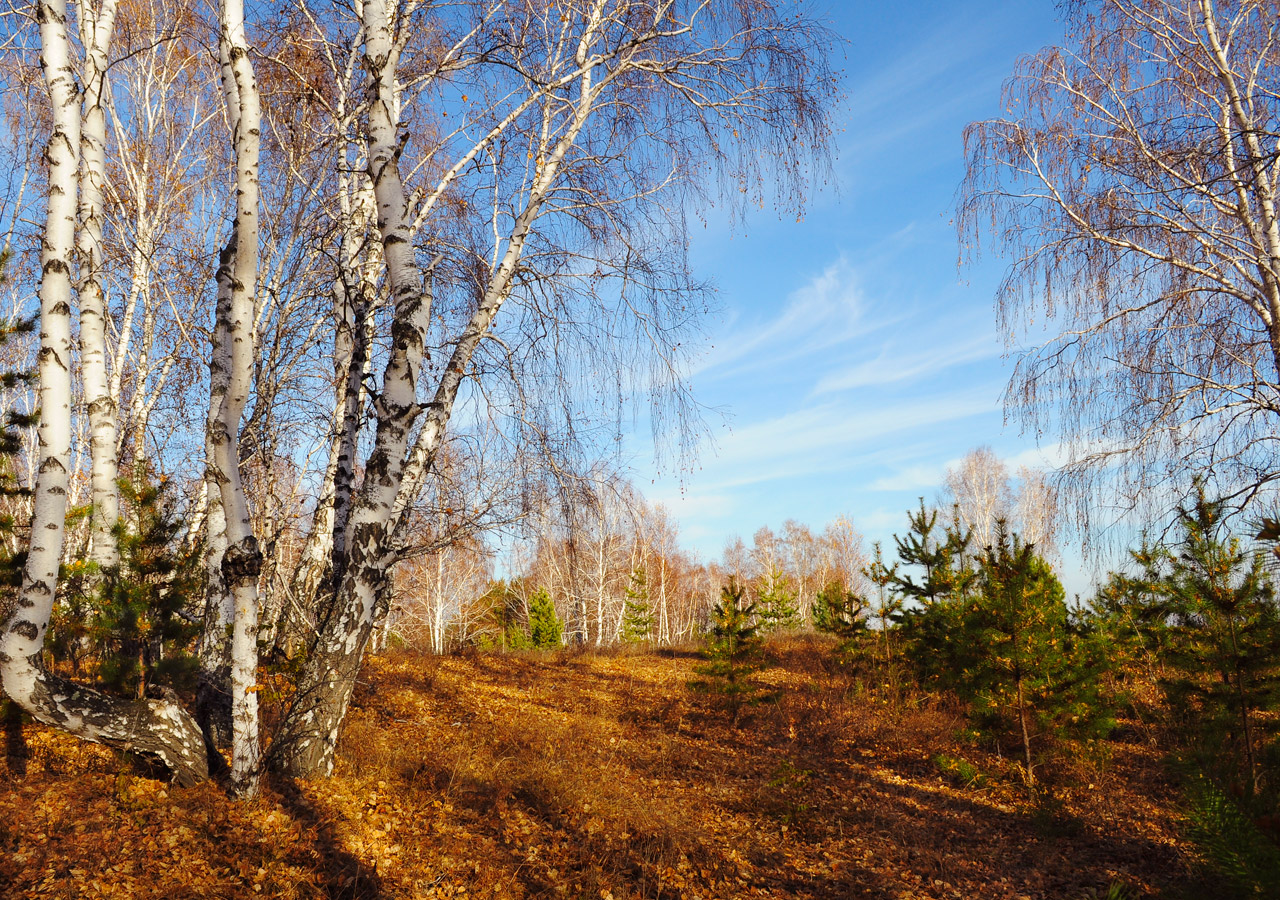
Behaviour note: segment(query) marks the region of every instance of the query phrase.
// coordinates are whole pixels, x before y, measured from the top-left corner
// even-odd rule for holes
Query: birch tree
[[[468,603],[483,594],[492,577],[491,552],[475,539],[453,539],[432,552],[402,561],[395,571],[395,604],[390,628],[411,646],[427,646],[433,654],[444,654],[448,648],[449,631],[457,626],[456,640],[465,640],[465,624],[462,620]],[[438,526],[442,531],[448,526],[442,521]]]
[[[46,150],[48,181],[40,285],[40,346],[38,364],[40,411],[38,459],[30,543],[16,610],[6,624],[0,651],[0,676],[6,694],[37,719],[88,739],[151,755],[169,768],[179,783],[189,784],[204,778],[207,772],[203,742],[193,719],[175,703],[162,699],[121,700],[80,685],[72,685],[42,668],[40,655],[56,595],[65,533],[65,516],[71,458],[72,408],[72,340],[70,320],[74,297],[72,279],[75,247],[81,137],[81,105],[65,0],[36,3],[35,13],[40,33],[40,62],[50,102],[50,132]]]
[[[258,706],[257,699],[258,581],[262,560],[241,478],[238,435],[252,382],[255,345],[253,335],[259,252],[259,197],[260,101],[246,38],[243,3],[238,0],[222,0],[219,43],[225,101],[235,153],[235,218],[217,275],[217,302],[211,375],[211,468],[219,489],[226,532],[226,546],[222,553],[221,574],[233,604],[230,672],[233,728],[232,779],[240,796],[256,795],[259,764]]]
[[[1274,34],[1280,6],[1272,0],[1094,0],[1065,7],[1070,46],[1049,48],[1020,62],[1003,95],[1008,117],[971,124],[966,133],[968,172],[961,192],[959,228],[971,249],[985,238],[1012,261],[996,298],[1001,325],[1019,359],[1007,396],[1007,409],[1031,429],[1052,428],[1063,436],[1071,455],[1062,481],[1083,521],[1150,505],[1166,512],[1174,495],[1191,489],[1187,471],[1202,471],[1235,506],[1243,506],[1274,483],[1280,377],[1280,247],[1275,150],[1280,131],[1280,48]]]
[[[538,271],[557,277],[543,286],[576,285],[585,297],[622,285],[621,303],[642,326],[663,278],[641,251],[671,247],[671,234],[646,236],[628,220],[679,226],[678,215],[654,215],[665,195],[678,198],[715,170],[727,177],[723,187],[754,196],[767,171],[780,174],[776,198],[788,203],[802,194],[804,164],[826,145],[825,111],[833,80],[823,67],[823,32],[813,23],[769,3],[560,1],[535,7],[475,3],[456,15],[407,3],[393,9],[383,0],[363,3],[357,40],[368,76],[360,125],[366,140],[365,167],[372,189],[391,323],[391,341],[373,405],[377,420],[371,450],[345,533],[345,554],[335,559],[331,610],[313,647],[276,749],[276,762],[296,776],[327,771],[368,635],[386,608],[385,585],[403,515],[430,472],[464,384],[474,379],[481,343],[493,343],[498,367],[527,350],[528,334],[510,336],[494,323],[511,298],[527,298],[527,310],[539,309]],[[444,91],[446,76],[471,87],[449,94],[445,110],[463,117],[463,124],[431,150],[420,189],[402,171],[401,125],[406,83],[435,79]],[[464,182],[477,175],[494,200],[486,231],[473,229],[456,241],[441,227],[417,255],[414,228],[442,218],[445,207],[472,208]],[[597,256],[597,278],[609,284],[589,291],[593,276],[585,255],[566,250],[570,238],[583,249],[614,244],[615,260]],[[446,271],[452,330],[435,332],[434,293]],[[424,65],[411,73],[398,68],[415,37],[432,45]],[[525,321],[545,332],[567,321],[544,306]],[[667,372],[678,373],[681,348],[651,347]],[[427,358],[428,335],[439,341],[438,358]],[[417,393],[424,374],[429,386],[423,403]]]
[[[971,450],[946,472],[939,507],[943,512],[950,506],[958,520],[958,524],[971,535],[970,548],[976,558],[980,550],[992,545],[1002,522],[1010,533],[1017,533],[1022,540],[1035,545],[1037,554],[1047,559],[1055,557],[1060,512],[1053,474],[1043,469],[1023,466],[1011,477],[1008,465],[989,447],[983,446]]]
[[[83,52],[83,115],[80,139],[82,175],[80,182],[79,215],[79,286],[81,371],[90,430],[92,487],[91,557],[103,569],[117,565],[119,558],[115,530],[119,514],[117,444],[117,406],[108,375],[106,333],[107,307],[104,288],[104,240],[108,83],[108,65],[117,9],[117,0],[80,0],[78,14]]]
[[[207,362],[207,287],[217,267],[216,236],[228,203],[217,179],[228,156],[215,132],[223,119],[215,65],[207,59],[202,20],[189,0],[123,0],[109,70],[106,223],[103,252],[108,286],[108,394],[117,410],[116,455],[132,475],[174,474],[186,467],[186,453],[174,449],[204,434],[204,417],[181,413],[200,410],[196,388]],[[152,417],[159,412],[164,428],[151,430]]]
[[[992,545],[999,520],[1009,521],[1013,505],[1013,499],[1007,466],[987,445],[970,450],[956,465],[948,468],[944,480],[945,487],[963,526],[971,533],[974,548],[980,550]]]

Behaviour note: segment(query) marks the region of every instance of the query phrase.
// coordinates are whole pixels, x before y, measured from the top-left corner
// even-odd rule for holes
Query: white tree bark
[[[584,49],[578,54],[582,88],[571,122],[543,159],[502,258],[477,309],[455,345],[411,452],[409,432],[422,410],[417,401],[417,386],[430,310],[430,296],[414,254],[406,194],[398,164],[396,67],[399,53],[384,0],[367,0],[363,7],[366,66],[371,74],[367,117],[369,174],[373,183],[383,255],[394,308],[391,349],[376,404],[377,424],[374,449],[367,463],[363,487],[351,515],[346,563],[334,618],[314,650],[297,692],[308,704],[289,715],[278,743],[280,767],[296,776],[331,771],[338,732],[373,623],[378,616],[377,602],[394,556],[391,538],[440,446],[457,396],[474,351],[506,298],[527,239],[566,154],[586,122],[596,95]]]
[[[338,728],[344,718],[354,678],[375,620],[375,601],[387,569],[386,526],[400,485],[404,457],[418,409],[416,393],[431,305],[414,255],[404,187],[398,165],[397,120],[395,114],[397,50],[385,1],[369,0],[362,6],[366,65],[370,73],[367,121],[369,174],[373,185],[386,270],[393,303],[392,344],[383,376],[382,390],[375,400],[377,423],[374,449],[367,464],[363,488],[350,520],[346,565],[334,613],[311,656],[297,694],[308,704],[292,711],[277,742],[278,762],[287,773],[302,775],[331,772]]]
[[[368,247],[375,202],[371,185],[348,168],[363,161],[364,153],[345,152],[338,155],[338,202],[341,232],[338,267],[339,273],[332,290],[335,334],[333,357],[336,400],[331,419],[329,457],[301,562],[292,583],[294,596],[310,607],[331,607],[335,584],[341,580],[355,479],[357,441],[366,401],[365,381],[370,371],[369,347],[378,267],[382,258],[375,248]],[[354,57],[340,70],[339,87],[335,119],[340,126],[349,126],[347,87],[354,71]],[[327,608],[308,609],[320,621],[331,611]],[[359,259],[362,249],[367,254],[363,265]],[[298,634],[287,634],[287,640],[297,640]]]
[[[219,348],[224,342],[223,325],[226,315],[215,313],[210,370],[211,394],[205,444],[204,512],[200,523],[204,537],[205,588],[205,605],[203,627],[199,648],[199,674],[196,703],[196,714],[212,766],[219,766],[217,750],[232,740],[230,677],[231,651],[230,641],[235,619],[234,599],[225,582],[222,566],[227,546],[227,532],[218,467],[215,459],[213,437],[222,403],[227,391],[227,380]],[[219,289],[218,304],[229,302]]]
[[[228,542],[220,568],[234,604],[234,621],[231,640],[232,748],[232,779],[237,793],[244,798],[256,795],[259,772],[259,747],[257,691],[258,581],[263,558],[255,538],[240,474],[238,435],[253,378],[255,302],[258,262],[259,208],[260,101],[245,35],[243,5],[239,0],[223,0],[220,46],[224,95],[235,148],[235,218],[231,237],[218,272],[218,329],[223,341],[215,352],[216,363],[225,371],[226,388],[211,433],[215,474],[219,484]]]
[[[119,517],[117,445],[117,396],[111,393],[107,370],[106,307],[103,279],[107,118],[106,113],[108,58],[116,15],[116,0],[103,0],[95,11],[92,0],[82,0],[79,6],[79,20],[83,49],[83,119],[80,138],[82,172],[79,203],[80,323],[81,370],[89,423],[91,451],[91,559],[104,569],[119,563],[118,544],[114,530]]]
[[[43,0],[35,6],[41,41],[41,65],[51,103],[52,128],[46,152],[49,167],[45,233],[40,290],[41,330],[38,365],[41,417],[38,429],[39,463],[34,490],[31,540],[19,600],[0,644],[0,677],[6,694],[39,720],[89,740],[126,748],[158,758],[181,784],[192,784],[207,776],[204,748],[196,723],[179,706],[164,700],[125,701],[68,683],[44,671],[39,659],[55,599],[64,538],[71,437],[71,304],[72,298],[71,263],[74,250],[80,137],[80,101],[70,49],[65,0]]]

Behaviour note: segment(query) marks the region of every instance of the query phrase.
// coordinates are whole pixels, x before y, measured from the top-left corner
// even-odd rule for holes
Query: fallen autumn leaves
[[[821,898],[1083,898],[1115,881],[1157,896],[1190,878],[1177,837],[1173,793],[1154,750],[1140,743],[1113,743],[1107,766],[1076,770],[1056,788],[1054,809],[1031,809],[1005,761],[957,741],[958,719],[937,710],[889,709],[825,664],[826,644],[796,639],[770,648],[779,665],[763,676],[783,690],[779,702],[747,711],[735,730],[713,699],[688,692],[692,654],[427,657],[397,653],[373,660],[342,739],[338,771],[332,780],[271,786],[257,803],[234,804],[212,786],[183,791],[129,773],[128,766],[108,752],[29,724],[27,775],[0,775],[0,893],[5,897],[387,898]],[[940,754],[966,758],[989,777],[968,786],[943,774],[934,760]]]

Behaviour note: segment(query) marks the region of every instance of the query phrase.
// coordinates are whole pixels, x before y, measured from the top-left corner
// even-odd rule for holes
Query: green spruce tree
[[[939,527],[937,510],[927,510],[921,498],[918,513],[908,513],[909,529],[905,537],[894,536],[899,560],[892,569],[891,588],[902,600],[895,619],[902,625],[904,653],[917,671],[921,684],[927,688],[955,689],[957,676],[967,664],[955,636],[962,628],[967,604],[971,599],[977,573],[969,563],[967,553],[971,535],[954,522],[948,527]]]
[[[1224,525],[1225,503],[1207,499],[1202,488],[1192,504],[1178,513],[1183,538],[1174,552],[1167,554],[1165,574],[1151,581],[1154,611],[1167,631],[1165,655],[1172,669],[1162,684],[1172,705],[1192,727],[1193,743],[1199,747],[1203,762],[1229,783],[1227,787],[1257,794],[1262,784],[1264,748],[1273,743],[1277,727],[1269,713],[1280,705],[1280,619],[1274,590],[1260,554],[1246,551]],[[1228,760],[1236,772],[1221,771]]]
[[[471,605],[477,625],[471,640],[478,649],[488,651],[496,650],[503,652],[529,649],[531,645],[530,637],[524,626],[522,593],[519,580],[514,578],[509,585],[503,578],[490,583],[484,593],[475,599]]]
[[[874,600],[868,612],[868,618],[874,621],[874,626],[879,636],[884,656],[886,660],[893,654],[892,629],[901,616],[904,602],[903,595],[896,590],[898,563],[885,565],[881,544],[877,541],[873,546],[873,558],[861,571],[874,588]]]
[[[1102,659],[1084,635],[1073,629],[1062,586],[1050,566],[1000,521],[995,544],[986,550],[981,560],[978,596],[965,607],[960,631],[954,637],[964,664],[957,686],[961,694],[973,702],[975,720],[979,727],[995,735],[1013,731],[1019,739],[1028,782],[1033,784],[1036,752],[1046,739],[1071,734],[1091,734],[1106,727],[1108,721],[1098,682]]]
[[[1180,745],[1176,758],[1183,777],[1187,832],[1222,898],[1276,896],[1280,885],[1280,858],[1274,824],[1280,817],[1280,787],[1275,776],[1280,751],[1275,714],[1280,703],[1280,614],[1268,565],[1280,544],[1280,523],[1265,518],[1255,538],[1270,546],[1266,552],[1247,551],[1227,527],[1225,503],[1209,498],[1200,484],[1191,502],[1178,511],[1178,537],[1171,547],[1145,543],[1131,554],[1137,573],[1113,574],[1093,604],[1100,627],[1148,679],[1162,686],[1172,731]]]
[[[529,638],[534,649],[549,649],[558,647],[562,644],[563,624],[556,611],[552,598],[544,588],[539,588],[529,600]]]
[[[967,563],[967,553],[972,535],[956,522],[941,529],[938,524],[938,510],[927,510],[921,497],[919,512],[908,514],[910,529],[905,537],[894,536],[900,565],[909,569],[913,567],[920,569],[919,580],[906,573],[893,575],[893,583],[906,600],[916,600],[921,607],[928,608],[942,602],[965,596],[975,582],[976,573]]]
[[[98,680],[110,690],[142,699],[150,687],[191,687],[197,665],[191,651],[200,624],[184,614],[184,605],[201,591],[203,573],[199,545],[180,540],[185,525],[167,494],[166,485],[123,479],[119,482],[122,516],[115,529],[120,549],[120,562],[92,582],[91,614],[88,621],[87,643],[98,662]]]
[[[893,588],[896,583],[898,564],[885,565],[881,544],[877,541],[873,547],[873,559],[862,569],[862,573],[873,587],[873,600],[865,616],[874,629],[875,643],[875,663],[879,673],[876,683],[892,697],[896,697],[901,685],[902,665],[897,624],[903,609],[903,596]]]
[[[756,604],[746,602],[744,589],[732,581],[723,587],[719,601],[712,611],[712,629],[708,635],[704,653],[708,662],[695,667],[695,673],[708,677],[709,681],[696,681],[690,685],[696,689],[715,691],[726,698],[736,720],[743,704],[757,698],[759,687],[750,676],[764,667],[760,659],[761,638],[758,633]]]
[[[623,615],[621,626],[621,637],[624,642],[632,644],[650,641],[653,624],[653,619],[650,606],[646,571],[642,565],[632,572],[630,582],[625,595]]]
[[[813,626],[817,631],[834,635],[846,643],[867,631],[866,613],[870,605],[866,598],[836,582],[832,582],[819,591],[815,598],[812,609]]]
[[[765,574],[759,589],[755,606],[760,629],[767,634],[797,629],[802,622],[795,595],[784,572],[776,566],[771,566],[769,571]]]

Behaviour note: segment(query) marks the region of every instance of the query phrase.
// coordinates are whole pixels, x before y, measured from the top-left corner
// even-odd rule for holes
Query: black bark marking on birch
[[[62,463],[55,457],[48,457],[40,466],[38,471],[42,473],[56,469],[63,469]],[[54,528],[58,527],[55,522]]]
[[[10,629],[11,633],[17,634],[31,641],[36,640],[39,636],[39,628],[33,623],[24,620],[14,623]]]
[[[252,534],[240,542],[227,547],[224,553],[221,565],[223,577],[229,585],[257,578],[261,571],[263,557],[256,538]]]

